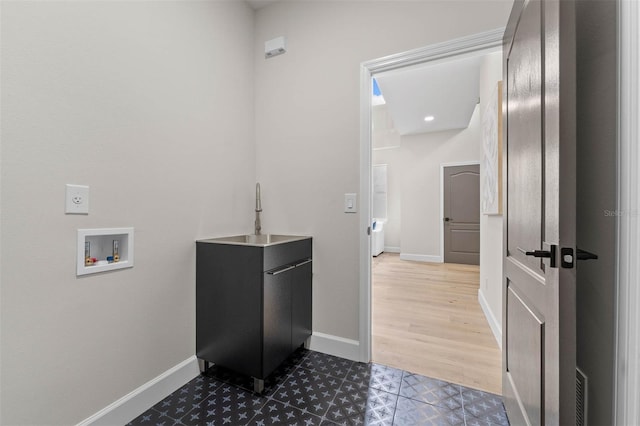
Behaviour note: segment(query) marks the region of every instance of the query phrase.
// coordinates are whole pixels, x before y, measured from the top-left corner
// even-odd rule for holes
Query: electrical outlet
[[[65,213],[70,214],[89,214],[89,186],[80,185],[66,184]]]

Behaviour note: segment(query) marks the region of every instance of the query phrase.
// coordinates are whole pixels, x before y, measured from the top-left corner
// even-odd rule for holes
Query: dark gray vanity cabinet
[[[287,268],[295,268],[295,266],[288,266],[279,270],[264,273],[264,287],[263,296],[264,300],[263,331],[263,362],[265,371],[273,371],[292,351],[292,271]]]
[[[312,306],[312,286],[310,285],[312,278],[312,264],[311,257],[307,260],[299,263],[292,272],[292,350],[294,350],[312,334],[312,310],[307,308]]]
[[[312,241],[309,236],[302,239],[274,244],[233,244],[213,242],[209,240],[198,241],[196,247],[196,356],[204,363],[213,363],[253,377],[256,391],[261,391],[263,380],[311,335],[312,291]]]

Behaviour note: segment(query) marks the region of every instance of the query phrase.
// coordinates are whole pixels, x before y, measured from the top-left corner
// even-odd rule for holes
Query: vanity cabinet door
[[[292,278],[292,321],[291,344],[291,350],[294,350],[304,343],[307,338],[311,335],[312,331],[312,261],[310,259],[298,263],[293,271]]]
[[[291,317],[292,313],[291,306],[292,297],[291,290],[292,276],[295,269],[295,265],[264,273],[263,318],[263,378],[269,374],[288,357],[291,352]]]

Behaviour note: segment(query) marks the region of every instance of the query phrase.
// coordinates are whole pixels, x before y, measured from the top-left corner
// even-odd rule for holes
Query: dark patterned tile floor
[[[130,422],[129,425],[205,425],[258,426],[281,425],[321,426],[350,425],[403,426],[414,425],[455,425],[468,426],[485,425],[508,426],[509,424],[500,396],[373,363],[364,364],[317,352],[300,349],[279,367],[265,382],[265,391],[263,395],[251,393],[252,379],[215,366],[183,386]]]

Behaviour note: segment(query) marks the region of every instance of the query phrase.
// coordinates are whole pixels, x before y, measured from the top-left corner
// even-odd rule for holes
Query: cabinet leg
[[[258,379],[254,377],[253,380],[253,382],[254,392],[258,394],[262,394],[264,390],[264,380],[262,379]]]
[[[209,369],[211,365],[210,362],[202,359],[198,359],[198,362],[200,373],[204,373]]]

